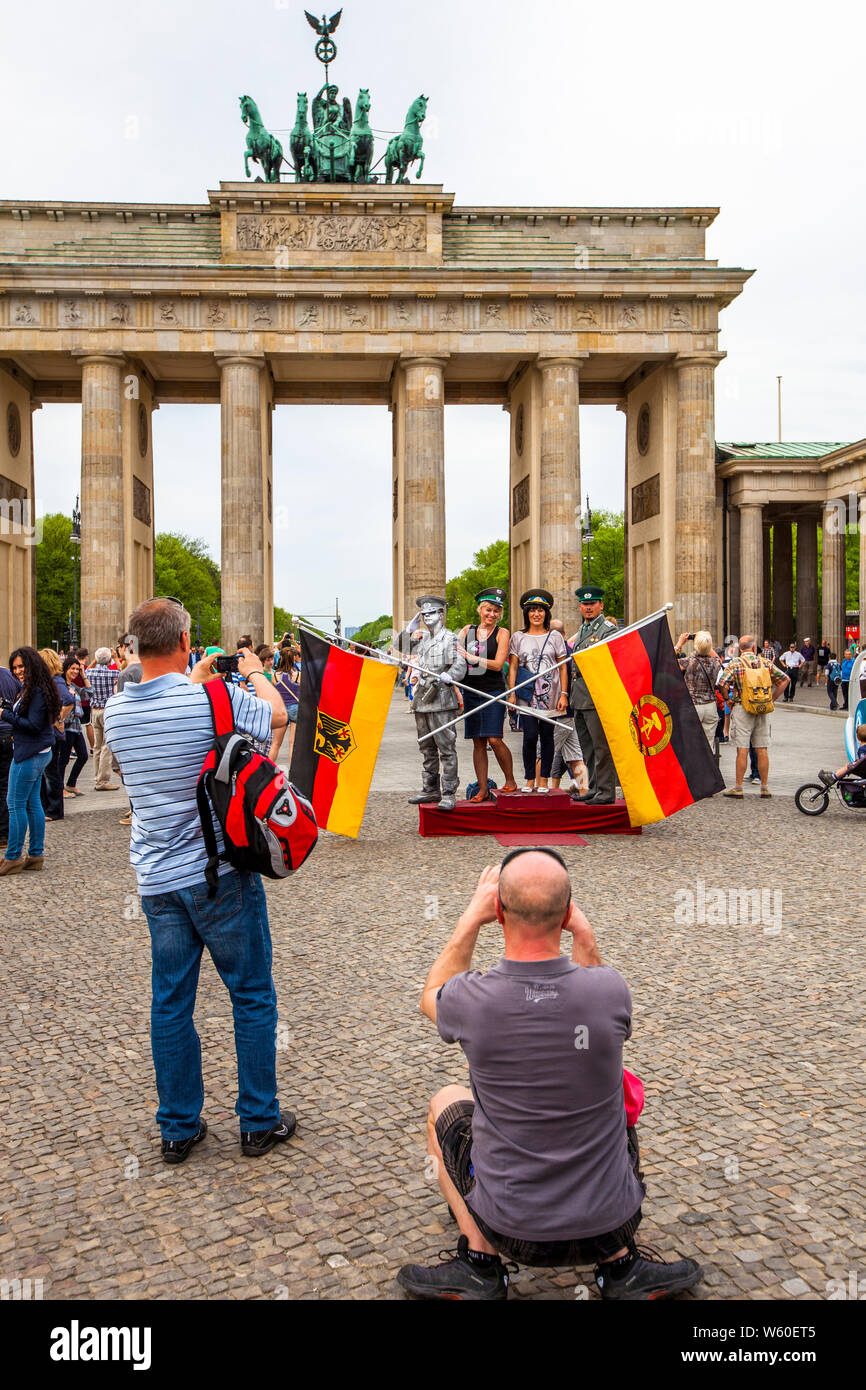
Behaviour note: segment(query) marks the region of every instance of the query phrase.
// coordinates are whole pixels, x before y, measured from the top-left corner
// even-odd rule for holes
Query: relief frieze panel
[[[330,252],[391,250],[409,252],[425,252],[427,245],[426,217],[417,215],[363,216],[313,214],[282,215],[266,214],[239,214],[237,220],[237,245],[239,250],[259,251],[296,250],[321,250]]]

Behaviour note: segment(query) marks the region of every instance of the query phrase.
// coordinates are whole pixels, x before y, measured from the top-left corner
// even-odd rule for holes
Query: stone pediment
[[[414,267],[442,265],[442,217],[453,205],[453,195],[443,193],[441,186],[350,186],[337,197],[333,185],[258,185],[222,183],[219,191],[209,193],[210,203],[220,211],[222,260],[247,264],[260,262],[279,268],[341,264]]]

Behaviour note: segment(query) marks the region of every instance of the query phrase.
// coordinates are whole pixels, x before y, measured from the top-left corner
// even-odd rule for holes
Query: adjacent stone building
[[[866,439],[853,443],[718,443],[716,453],[723,528],[725,632],[774,636],[786,644],[793,639],[825,637],[840,655],[845,642],[846,610],[845,529],[857,530],[859,551],[859,623],[866,613]],[[821,533],[821,610],[818,606],[818,529]]]

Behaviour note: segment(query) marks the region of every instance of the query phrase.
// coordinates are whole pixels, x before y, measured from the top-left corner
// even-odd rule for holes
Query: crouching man
[[[469,1062],[471,1088],[449,1085],[433,1096],[428,1117],[428,1150],[435,1163],[439,1186],[461,1230],[456,1256],[434,1267],[404,1266],[396,1277],[403,1289],[416,1297],[481,1300],[506,1299],[509,1276],[500,1256],[530,1266],[596,1265],[596,1281],[603,1299],[654,1300],[692,1287],[703,1275],[694,1259],[664,1263],[638,1250],[634,1242],[644,1194],[634,1130],[627,1130],[623,1091],[622,1045],[631,1035],[631,997],[622,975],[602,964],[589,922],[573,902],[565,861],[552,849],[519,849],[507,854],[499,868],[485,868],[449,943],[429,973],[420,1008],[436,1024],[443,1041],[460,1044]],[[470,967],[480,929],[496,921],[505,937],[504,958],[485,975]],[[563,930],[573,938],[571,959],[559,955]]]

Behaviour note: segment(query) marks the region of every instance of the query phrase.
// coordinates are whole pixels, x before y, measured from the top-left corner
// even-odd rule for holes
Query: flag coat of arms
[[[661,614],[645,623],[613,635],[606,641],[575,654],[573,658],[584,679],[605,733],[633,826],[651,824],[721,790],[725,785],[679,668],[666,618]]]
[[[303,631],[301,632],[302,670],[297,724],[291,767],[291,782],[311,801],[319,827],[353,838],[358,835],[396,678],[396,667],[373,659],[364,658]]]

